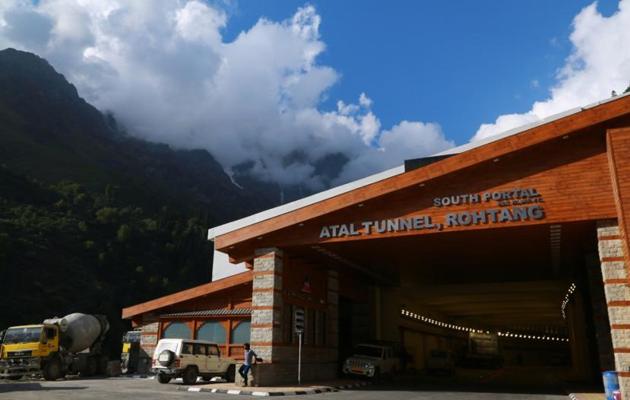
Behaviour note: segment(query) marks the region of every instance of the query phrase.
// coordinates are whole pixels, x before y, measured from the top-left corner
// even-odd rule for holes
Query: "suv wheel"
[[[79,371],[80,376],[85,377],[89,377],[94,376],[97,372],[98,368],[98,364],[96,358],[91,356],[89,357],[88,357],[83,367],[84,368]]]
[[[163,373],[158,373],[157,375],[157,379],[160,384],[166,384],[170,382],[172,378]]]
[[[158,359],[157,358],[159,364],[164,367],[167,367],[172,364],[175,359],[175,353],[172,351],[168,350],[164,350],[159,354]]]
[[[381,372],[379,367],[376,367],[373,377],[373,380],[377,382],[379,382],[381,378]]]
[[[235,382],[235,365],[233,364],[231,364],[228,368],[224,376],[224,379],[228,382]]]
[[[197,380],[198,374],[197,369],[193,367],[187,367],[184,371],[182,376],[183,382],[184,384],[189,385],[195,384]]]

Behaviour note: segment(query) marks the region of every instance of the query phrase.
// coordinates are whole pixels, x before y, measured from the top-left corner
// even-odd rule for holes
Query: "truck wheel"
[[[231,364],[228,368],[224,376],[224,379],[228,382],[235,382],[235,365],[233,364]]]
[[[62,368],[61,363],[58,359],[52,359],[45,364],[43,371],[43,376],[45,380],[50,381],[54,381],[62,377],[63,377],[63,372]]]
[[[88,357],[85,364],[84,368],[79,372],[81,377],[90,377],[95,375],[97,371],[98,367],[98,363],[95,357]]]
[[[157,375],[157,379],[160,384],[167,384],[171,381],[171,377],[168,376],[163,373],[158,373]]]
[[[101,375],[106,375],[107,373],[107,368],[109,360],[107,356],[103,355],[101,355],[96,357],[96,361],[97,367],[96,374]]]
[[[192,385],[196,383],[198,374],[196,368],[192,367],[188,367],[183,373],[182,380],[183,378],[183,383],[187,385]]]

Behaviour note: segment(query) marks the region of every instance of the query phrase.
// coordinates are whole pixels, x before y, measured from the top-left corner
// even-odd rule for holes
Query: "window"
[[[218,346],[214,345],[210,345],[208,351],[209,349],[209,355],[214,356],[220,357],[220,352]]]
[[[240,344],[250,342],[250,330],[251,326],[250,321],[242,321],[232,330],[231,343]]]
[[[53,328],[46,328],[46,339],[54,339],[56,336],[56,330]]]
[[[201,344],[196,344],[198,343],[194,344],[194,354],[197,355],[203,355],[203,356],[207,355],[207,345]]]
[[[197,334],[197,339],[204,340],[216,343],[222,344],[226,342],[226,331],[221,322],[211,321],[204,324],[198,329]]]
[[[193,354],[193,345],[190,343],[183,343],[181,354]]]
[[[190,329],[186,323],[181,323],[171,323],[164,331],[161,338],[169,338],[190,339],[192,337]]]

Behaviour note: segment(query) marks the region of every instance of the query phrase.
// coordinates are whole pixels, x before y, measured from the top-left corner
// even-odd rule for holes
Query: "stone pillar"
[[[252,308],[251,331],[251,344],[256,353],[267,363],[273,363],[278,356],[273,346],[282,342],[282,313],[283,309],[282,288],[283,256],[282,251],[276,248],[265,248],[256,250],[253,268]]]
[[[598,246],[605,294],[608,310],[615,364],[615,368],[619,375],[619,381],[623,398],[630,398],[630,293],[624,255],[624,243],[616,220],[609,220],[605,221],[599,221],[597,226]]]

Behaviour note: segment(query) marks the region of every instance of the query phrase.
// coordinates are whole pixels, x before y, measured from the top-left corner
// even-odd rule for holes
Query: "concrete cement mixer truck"
[[[47,380],[56,380],[63,377],[67,374],[79,374],[83,376],[89,376],[104,372],[108,360],[102,353],[101,349],[103,340],[109,328],[109,324],[105,316],[74,313],[61,318],[46,319],[42,324],[10,327],[5,331],[2,343],[0,357],[0,378],[19,380],[23,375],[40,374]]]

